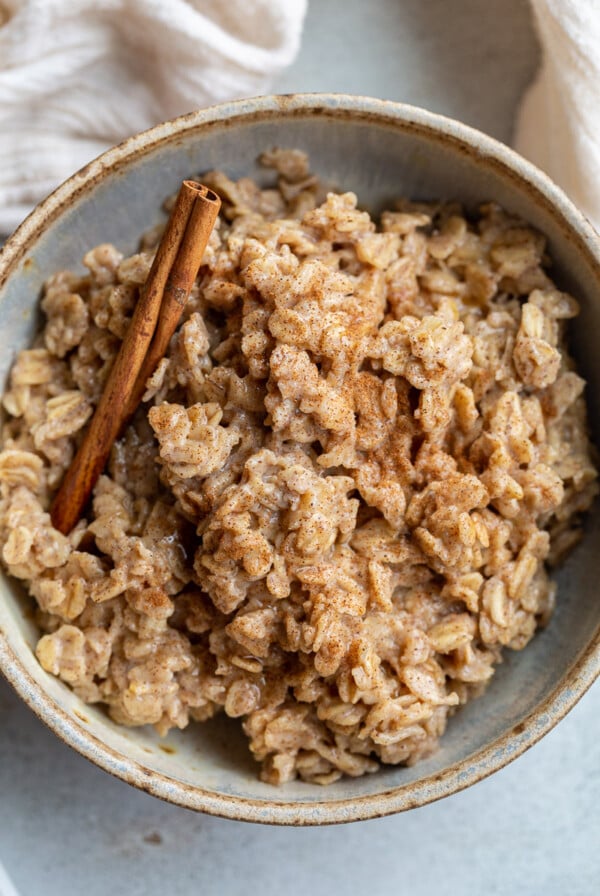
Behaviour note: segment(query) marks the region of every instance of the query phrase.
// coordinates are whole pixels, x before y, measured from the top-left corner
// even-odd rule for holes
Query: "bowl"
[[[460,198],[470,207],[491,198],[530,222],[547,236],[557,282],[580,298],[583,308],[573,333],[573,346],[581,371],[587,379],[591,426],[600,424],[600,366],[597,347],[600,328],[600,240],[589,223],[546,176],[502,144],[459,123],[415,108],[374,99],[336,95],[265,96],[221,105],[162,124],[115,147],[77,173],[37,207],[6,244],[0,258],[0,323],[6,349],[0,359],[0,382],[4,382],[16,350],[28,345],[38,325],[36,309],[42,283],[48,274],[63,267],[77,267],[87,248],[108,240],[131,252],[140,234],[158,219],[161,202],[187,176],[217,166],[233,176],[269,177],[254,162],[261,151],[274,145],[302,148],[309,153],[314,170],[336,186],[357,192],[361,203],[375,213],[400,194],[416,198]],[[36,633],[27,612],[20,586],[5,576],[0,582],[0,668],[31,709],[69,745],[102,768],[141,789],[182,806],[230,818],[269,823],[305,825],[352,821],[399,812],[451,794],[491,774],[530,747],[570,710],[600,672],[600,602],[597,598],[597,558],[600,554],[600,521],[597,508],[588,518],[585,537],[560,573],[557,609],[550,625],[521,653],[508,651],[486,694],[454,715],[437,753],[413,767],[384,767],[376,774],[357,779],[343,779],[325,788],[296,781],[278,789],[261,782],[237,724],[225,718],[194,726],[160,740],[153,730],[119,728],[101,709],[83,704],[63,683],[45,673],[34,656]]]

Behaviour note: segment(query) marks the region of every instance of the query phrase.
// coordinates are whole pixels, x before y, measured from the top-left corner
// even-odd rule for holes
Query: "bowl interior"
[[[309,153],[314,171],[336,187],[357,193],[361,205],[376,213],[401,195],[417,198],[458,198],[470,206],[492,198],[545,232],[554,263],[553,276],[582,302],[582,312],[573,330],[574,347],[580,368],[588,381],[587,395],[592,429],[600,418],[600,365],[597,358],[600,312],[598,272],[591,256],[569,232],[563,218],[542,195],[486,151],[486,145],[467,147],[451,134],[441,135],[430,125],[396,112],[386,119],[382,103],[378,115],[359,106],[343,109],[331,99],[327,109],[264,107],[257,112],[207,123],[199,116],[162,129],[163,139],[140,147],[119,162],[109,177],[100,172],[95,182],[84,172],[63,205],[30,237],[21,261],[12,265],[0,294],[0,327],[6,348],[0,356],[0,384],[4,382],[16,351],[28,344],[38,324],[36,308],[43,280],[61,267],[79,267],[85,250],[107,240],[127,252],[135,250],[139,235],[159,219],[162,200],[176,189],[181,179],[218,166],[231,176],[249,175],[265,183],[274,177],[258,167],[254,159],[271,146],[299,147]],[[476,766],[481,776],[502,764],[516,751],[525,721],[554,691],[591,641],[600,624],[600,603],[595,599],[594,576],[600,544],[600,521],[596,510],[588,520],[586,537],[560,572],[557,610],[549,627],[535,637],[524,653],[508,652],[487,693],[460,711],[451,721],[438,753],[413,768],[388,768],[358,780],[342,780],[326,788],[294,782],[279,791],[260,782],[237,723],[226,720],[194,725],[161,741],[150,729],[129,730],[114,725],[100,709],[83,705],[69,689],[40,669],[32,651],[37,639],[18,585],[4,576],[0,582],[0,635],[4,633],[6,669],[30,704],[81,751],[126,779],[187,805],[254,820],[306,822],[350,819],[388,812],[385,794],[395,790],[393,809],[404,808],[470,783]],[[511,730],[515,735],[480,762],[481,751]],[[560,716],[560,700],[570,700],[568,691],[553,706]],[[532,722],[543,730],[549,720],[537,718]],[[460,764],[449,777],[444,771]]]

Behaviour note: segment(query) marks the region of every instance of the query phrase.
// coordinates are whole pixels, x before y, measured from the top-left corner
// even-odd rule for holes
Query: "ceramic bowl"
[[[526,219],[547,235],[557,281],[580,299],[583,309],[574,329],[574,350],[588,385],[591,424],[600,426],[600,243],[592,227],[548,178],[502,144],[461,124],[411,107],[366,98],[324,95],[266,97],[217,106],[156,127],[110,150],[71,178],[37,208],[5,245],[0,262],[0,330],[4,347],[0,357],[0,382],[4,382],[15,352],[29,343],[38,325],[36,308],[43,280],[56,269],[78,265],[87,248],[108,240],[131,252],[140,234],[158,219],[161,202],[187,176],[218,166],[234,177],[246,174],[263,181],[270,176],[254,163],[260,152],[274,145],[306,149],[316,172],[338,187],[356,191],[362,204],[375,213],[400,194],[418,198],[459,198],[470,206],[491,198]],[[0,667],[26,703],[64,741],[99,766],[135,786],[181,806],[233,818],[260,822],[303,825],[350,821],[397,812],[446,796],[487,776],[526,750],[563,717],[590,685],[600,670],[600,603],[597,592],[600,528],[598,510],[589,517],[585,538],[559,574],[558,605],[551,623],[522,653],[508,652],[485,696],[467,705],[451,720],[438,753],[411,768],[388,767],[358,780],[344,779],[326,788],[295,782],[278,789],[260,782],[237,723],[225,719],[194,725],[161,741],[150,729],[125,729],[112,723],[102,709],[84,705],[64,684],[44,672],[35,659],[36,632],[25,611],[20,586],[4,577],[0,583]]]

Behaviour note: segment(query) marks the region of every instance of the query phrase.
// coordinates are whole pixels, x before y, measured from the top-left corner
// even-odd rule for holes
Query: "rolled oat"
[[[151,262],[156,230],[129,259],[107,244],[86,254],[87,275],[59,272],[47,281],[42,304],[47,324],[34,346],[18,354],[3,401],[7,414],[0,456],[0,548],[7,571],[26,582],[38,605],[39,662],[87,701],[101,703],[124,725],[155,725],[160,734],[223,711],[241,721],[265,780],[277,784],[296,777],[321,783],[374,771],[380,763],[413,763],[436,748],[449,715],[487,684],[504,647],[522,649],[551,612],[556,592],[545,566],[572,546],[597,487],[585,422],[583,385],[564,346],[564,322],[577,314],[577,303],[549,280],[544,237],[491,203],[470,219],[458,205],[400,202],[376,224],[350,193],[323,195],[301,152],[274,150],[262,160],[277,171],[278,187],[263,190],[247,178],[234,182],[218,171],[202,176],[224,198],[223,215],[171,348],[148,383],[144,406],[113,450],[109,466],[95,489],[91,511],[67,539],[52,528],[47,510],[109,371]]]

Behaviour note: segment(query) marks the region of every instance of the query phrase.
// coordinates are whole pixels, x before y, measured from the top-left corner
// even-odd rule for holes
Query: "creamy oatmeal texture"
[[[544,563],[558,560],[578,540],[578,517],[597,491],[586,428],[582,381],[563,345],[564,323],[577,314],[577,303],[549,280],[544,238],[491,203],[469,220],[459,205],[399,202],[375,224],[352,193],[323,195],[301,152],[273,150],[262,161],[278,171],[278,188],[261,190],[247,178],[234,183],[218,171],[202,177],[224,199],[223,214],[169,353],[148,383],[146,401],[113,453],[87,516],[67,538],[52,528],[47,510],[107,376],[151,261],[158,232],[146,236],[140,253],[126,259],[111,245],[98,246],[85,256],[86,276],[61,271],[48,280],[42,302],[46,325],[34,347],[18,354],[3,401],[7,414],[0,457],[0,547],[8,572],[26,582],[39,607],[38,661],[87,701],[106,704],[111,717],[126,725],[154,724],[161,734],[220,712],[239,717],[266,782],[281,783],[297,777],[321,783],[374,771],[380,763],[413,763],[433,750],[455,708],[484,690],[505,647],[521,650],[552,611],[556,590]]]

